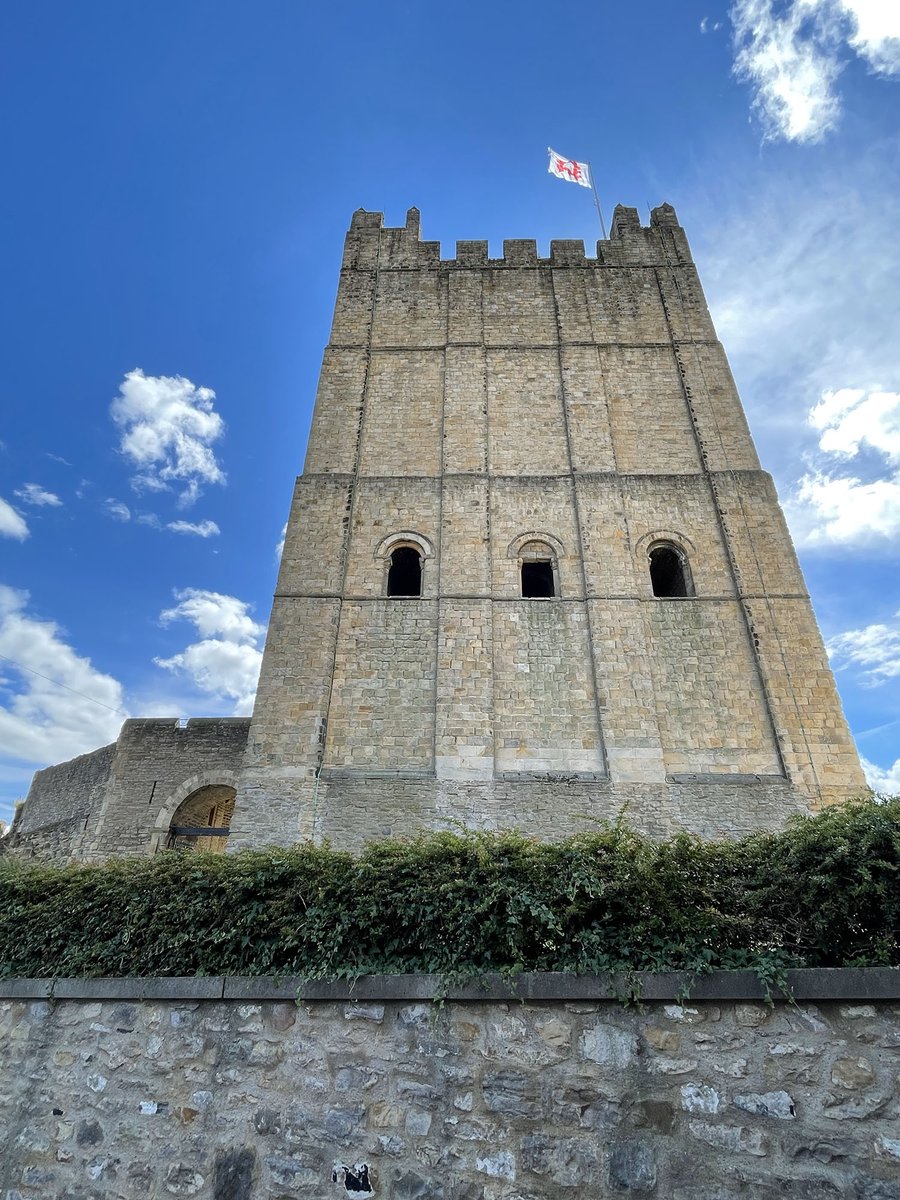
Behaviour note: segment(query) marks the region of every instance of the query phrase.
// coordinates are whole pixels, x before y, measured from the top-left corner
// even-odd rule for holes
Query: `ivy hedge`
[[[791,823],[784,833],[713,843],[682,834],[660,844],[619,823],[551,845],[516,834],[444,834],[371,844],[359,857],[313,845],[226,855],[165,853],[150,859],[117,860],[101,866],[43,867],[0,856],[0,976],[42,976],[249,974],[350,977],[371,973],[429,972],[460,980],[493,971],[548,970],[581,973],[749,968],[774,981],[787,967],[900,965],[900,798],[856,801]]]

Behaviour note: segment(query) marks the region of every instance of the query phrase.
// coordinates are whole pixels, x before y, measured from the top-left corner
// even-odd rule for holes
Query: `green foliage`
[[[770,980],[790,966],[900,965],[900,798],[884,801],[864,800],[828,809],[816,817],[794,820],[784,833],[711,844],[683,834],[659,844],[619,824],[556,844],[532,841],[519,834],[443,834],[372,844],[359,857],[309,845],[223,856],[172,853],[87,867],[49,868],[0,857],[0,976],[255,974],[350,978],[369,973],[430,972],[455,980],[497,971],[547,970],[586,973],[613,971],[751,968]]]

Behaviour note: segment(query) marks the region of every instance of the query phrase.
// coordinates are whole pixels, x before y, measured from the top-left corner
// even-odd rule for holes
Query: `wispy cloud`
[[[287,529],[287,523],[285,523],[281,531],[275,550],[276,563],[280,563],[284,551]]]
[[[876,623],[857,629],[852,629],[836,635],[828,640],[827,647],[833,666],[837,669],[851,669],[856,673],[863,686],[878,686],[900,677],[900,611],[892,624]]]
[[[124,718],[122,688],[118,680],[100,671],[72,648],[57,623],[39,618],[27,612],[28,593],[0,585],[0,652],[3,677],[0,681],[0,744],[8,758],[38,765],[61,761],[90,750],[114,739]]]
[[[104,504],[105,512],[114,519],[123,522],[127,522],[131,520],[131,512],[128,506],[121,501],[108,497]]]
[[[10,537],[23,542],[29,535],[29,531],[26,521],[16,509],[4,499],[0,497],[0,536]]]
[[[206,538],[219,535],[221,531],[218,525],[213,520],[204,520],[197,523],[193,523],[182,520],[167,523],[166,528],[171,531],[181,534],[198,536],[202,538]]]
[[[784,165],[776,177],[761,176],[757,186],[744,186],[739,194],[729,182],[718,187],[691,219],[697,230],[697,256],[718,331],[743,386],[749,383],[757,389],[761,415],[777,426],[786,419],[805,428],[808,408],[826,391],[852,386],[872,391],[894,386],[897,369],[895,317],[900,266],[900,239],[885,236],[885,229],[900,224],[900,139],[863,146],[852,157],[810,168]]]
[[[63,502],[56,494],[48,491],[36,483],[26,483],[21,488],[16,490],[14,494],[26,504],[37,507],[53,507],[62,506]]]
[[[734,370],[763,463],[775,475],[795,540],[801,545],[890,546],[900,522],[900,498],[896,463],[886,456],[896,432],[893,396],[900,390],[896,349],[897,280],[900,276],[900,240],[884,236],[884,229],[900,222],[900,140],[856,147],[851,158],[819,163],[814,170],[782,166],[776,179],[765,177],[739,194],[733,183],[723,179],[688,216],[698,231],[697,258],[715,322]]]
[[[154,660],[158,666],[185,676],[202,692],[218,701],[233,701],[235,713],[249,713],[252,709],[262,657],[260,646],[266,628],[250,617],[249,605],[235,597],[200,589],[186,589],[175,593],[176,605],[160,614],[160,620],[165,626],[177,621],[187,621],[194,625],[201,638],[173,656]]]
[[[120,451],[139,469],[132,482],[137,491],[166,491],[177,485],[181,487],[179,498],[182,507],[191,504],[199,496],[203,484],[224,484],[225,476],[212,448],[224,433],[224,423],[214,407],[215,393],[212,389],[197,386],[184,377],[147,376],[139,369],[128,373],[120,387],[120,393],[111,404],[111,416],[121,432]]]
[[[837,125],[842,110],[836,83],[851,52],[861,56],[875,73],[887,76],[900,72],[900,6],[885,0],[791,0],[737,0],[731,10],[735,50],[734,71],[738,78],[751,84],[754,110],[759,114],[767,137],[799,142],[818,142]]]

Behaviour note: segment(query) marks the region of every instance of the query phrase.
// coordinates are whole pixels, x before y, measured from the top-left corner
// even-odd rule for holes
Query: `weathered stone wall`
[[[548,840],[562,839],[581,832],[596,832],[600,822],[613,822],[624,816],[627,823],[652,837],[666,838],[688,828],[705,838],[739,837],[780,828],[787,816],[805,812],[801,800],[785,780],[750,776],[727,784],[710,777],[686,777],[657,785],[627,784],[519,771],[484,783],[408,778],[383,779],[347,774],[334,778],[322,775],[309,799],[314,821],[304,831],[348,850],[361,851],[366,841],[391,836],[407,836],[423,830],[465,828],[491,830],[519,829],[528,835]],[[293,795],[286,786],[284,796]]]
[[[562,982],[555,999],[450,1001],[440,1011],[416,998],[429,990],[412,977],[387,983],[388,1000],[363,987],[364,998],[291,1001],[292,989],[254,980],[71,981],[57,990],[83,999],[0,998],[0,1180],[5,1200],[124,1200],[192,1195],[200,1200],[279,1200],[373,1195],[388,1200],[555,1200],[567,1196],[645,1196],[668,1200],[897,1200],[900,1195],[900,1005],[895,1001],[807,1001],[771,1008],[756,1000],[653,1000],[637,1011],[607,1000],[585,980]],[[5,982],[0,997],[16,992],[16,983]]]
[[[178,806],[198,789],[216,785],[234,787],[246,745],[249,718],[194,719],[185,723],[174,718],[125,721],[116,744],[37,773],[9,839],[9,853],[63,864],[71,858],[97,860],[116,855],[140,855],[152,853],[165,843],[169,826]]]
[[[670,820],[653,827],[659,809],[678,811],[674,828],[709,830],[710,786],[719,785],[717,834],[779,827],[789,815],[866,791],[772,480],[761,470],[724,352],[716,337],[685,236],[669,206],[661,206],[643,229],[634,210],[617,208],[611,234],[588,259],[581,242],[553,241],[546,259],[531,240],[510,240],[493,260],[485,242],[459,242],[453,259],[420,237],[418,211],[410,210],[405,228],[386,229],[379,213],[356,212],[347,237],[331,336],[324,358],[305,467],[295,494],[230,844],[328,834],[342,843],[459,820],[489,826],[505,821],[546,837],[569,833],[598,812],[579,790],[559,790],[560,778],[600,784],[603,816],[629,805],[629,818],[652,832],[671,832]],[[386,599],[386,540],[412,534],[426,547],[421,600]],[[662,539],[685,551],[697,592],[691,599],[653,597],[647,550]],[[559,594],[550,601],[522,601],[519,550],[528,537],[546,545],[555,565]],[[514,799],[505,790],[510,774],[521,784]]]
[[[23,857],[34,857],[44,861],[65,862],[80,839],[91,813],[102,797],[116,753],[116,743],[34,773],[26,803],[17,809],[13,826],[3,844],[5,850]]]
[[[180,804],[199,788],[214,785],[234,786],[246,744],[249,718],[203,718],[182,722],[171,719],[142,719],[125,721],[117,743],[117,752],[102,804],[94,811],[78,853],[82,858],[99,859],[116,854],[148,854],[163,844],[169,824]]]

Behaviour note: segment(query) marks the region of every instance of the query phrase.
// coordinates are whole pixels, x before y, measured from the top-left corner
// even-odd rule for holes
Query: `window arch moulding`
[[[413,547],[418,549],[423,559],[429,559],[434,557],[434,548],[432,542],[427,538],[416,532],[408,530],[401,530],[386,535],[377,545],[374,552],[374,559],[379,560],[389,559],[394,550],[406,546]]]
[[[542,544],[549,548],[557,559],[565,556],[565,549],[561,541],[553,535],[545,531],[529,531],[518,536],[510,542],[507,552],[508,557],[513,558],[520,557],[527,546],[532,542]]]
[[[697,597],[691,564],[691,559],[695,551],[694,543],[682,533],[670,530],[658,530],[644,535],[636,545],[638,560],[649,584],[653,597],[657,599],[689,599]]]
[[[382,562],[383,595],[390,598],[421,598],[424,594],[424,569],[426,561],[434,556],[434,547],[427,538],[413,531],[403,530],[394,532],[381,539],[375,551],[375,559]]]
[[[509,557],[517,559],[517,563],[521,597],[527,599],[547,599],[558,598],[561,594],[559,571],[559,561],[564,552],[563,544],[552,535],[542,531],[530,531],[520,535],[510,543],[507,552]]]

